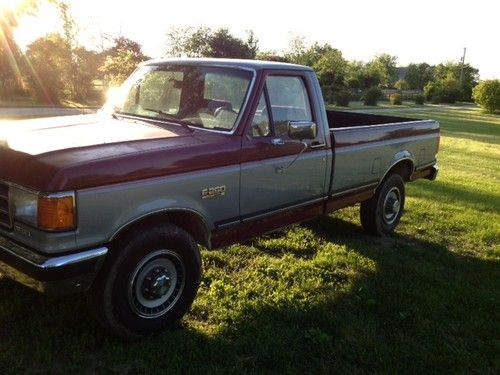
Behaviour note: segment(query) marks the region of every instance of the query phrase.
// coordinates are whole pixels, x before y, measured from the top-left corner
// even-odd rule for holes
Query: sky
[[[304,37],[307,44],[317,42],[330,44],[341,51],[346,59],[369,61],[378,53],[387,53],[398,56],[398,65],[403,66],[409,63],[427,62],[433,64],[449,61],[459,62],[465,47],[467,48],[465,61],[480,70],[481,79],[500,78],[500,30],[499,26],[500,2],[496,0],[455,1],[423,0],[342,0],[274,1],[270,0],[234,1],[223,0],[197,1],[188,0],[178,1],[144,0],[139,1],[93,0],[70,0],[71,10],[80,28],[81,43],[87,47],[100,48],[103,44],[101,35],[123,36],[140,42],[145,53],[152,57],[162,57],[166,49],[166,33],[171,27],[201,26],[229,28],[230,32],[239,37],[245,37],[247,30],[253,30],[259,40],[260,51],[274,51],[279,53],[287,49],[290,39],[295,36]],[[40,9],[37,18],[24,18],[15,34],[18,42],[22,47],[45,33],[60,30],[60,22],[53,7],[46,5]]]

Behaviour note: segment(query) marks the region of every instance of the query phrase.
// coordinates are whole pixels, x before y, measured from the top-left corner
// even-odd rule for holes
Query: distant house
[[[406,76],[408,69],[407,65],[406,67],[397,67],[396,70],[397,80],[404,80]]]

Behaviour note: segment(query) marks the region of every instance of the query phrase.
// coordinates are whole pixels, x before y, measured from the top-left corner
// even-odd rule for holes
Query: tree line
[[[42,36],[28,45],[24,54],[16,43],[13,33],[18,24],[18,18],[27,15],[33,15],[38,11],[40,0],[24,0],[17,9],[5,9],[0,12],[0,99],[31,97],[43,104],[56,104],[65,99],[82,102],[101,101],[102,90],[96,89],[96,82],[101,86],[119,85],[136,68],[139,63],[149,59],[142,51],[142,47],[139,43],[121,36],[113,39],[110,47],[97,51],[81,46],[78,41],[78,28],[68,3],[61,0],[46,0],[56,8],[62,22],[63,33],[52,33]]]
[[[167,33],[164,55],[172,57],[203,57],[257,59],[295,63],[313,67],[317,73],[326,102],[332,102],[360,98],[380,94],[379,89],[414,90],[425,94],[425,99],[437,103],[453,103],[457,101],[471,101],[473,90],[479,80],[479,71],[470,65],[450,62],[433,65],[425,63],[411,64],[403,68],[397,66],[397,57],[386,53],[378,54],[369,62],[349,61],[343,57],[342,52],[329,44],[315,43],[307,47],[303,38],[293,37],[288,48],[284,53],[259,51],[258,40],[250,30],[245,38],[236,37],[226,28],[213,29],[205,27],[171,28]],[[63,26],[63,34],[52,33],[39,38],[28,45],[25,52],[21,52],[13,37],[13,31],[17,26],[17,19],[23,14],[36,12],[40,1],[26,0],[22,9],[5,13],[0,18],[0,99],[28,95],[43,103],[56,103],[63,99],[85,101],[99,94],[95,87],[97,81],[103,86],[118,85],[136,68],[139,63],[148,59],[139,43],[122,36],[113,39],[110,47],[96,52],[78,44],[78,29],[67,2],[60,0],[48,0],[58,9]]]

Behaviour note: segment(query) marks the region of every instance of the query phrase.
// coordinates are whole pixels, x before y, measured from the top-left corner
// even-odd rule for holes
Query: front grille
[[[5,227],[11,229],[12,225],[11,219],[9,211],[9,186],[5,184],[0,182],[0,226]]]

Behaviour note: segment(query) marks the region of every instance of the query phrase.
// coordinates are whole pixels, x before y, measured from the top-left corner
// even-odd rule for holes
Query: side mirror
[[[317,128],[317,124],[311,121],[290,121],[288,124],[288,136],[292,139],[296,139],[300,140],[307,139],[315,139],[317,135],[318,130]]]

